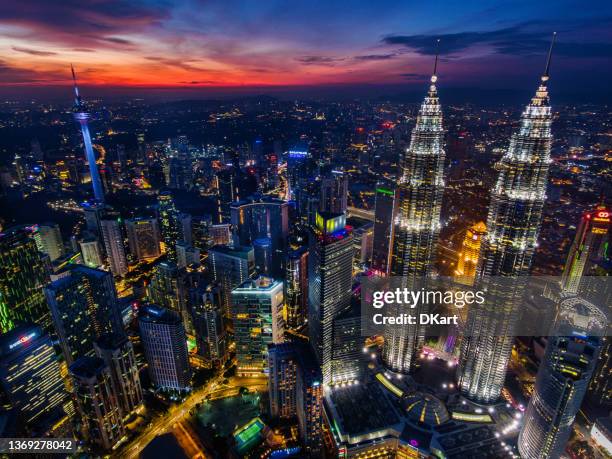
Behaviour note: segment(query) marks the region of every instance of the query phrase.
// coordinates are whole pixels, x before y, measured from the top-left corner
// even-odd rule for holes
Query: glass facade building
[[[0,336],[0,384],[12,408],[16,409],[24,427],[33,428],[56,420],[64,414],[62,407],[68,397],[60,372],[60,367],[50,337],[43,332],[41,327],[34,325],[21,325]]]
[[[35,242],[24,228],[14,228],[0,234],[0,328],[3,333],[10,331],[19,322],[39,324],[49,331],[51,324],[49,312],[42,289],[49,280],[49,276],[47,266],[39,253]]]
[[[121,408],[122,416],[125,417],[140,407],[143,402],[143,395],[137,363],[132,343],[125,335],[121,336],[107,334],[98,339],[94,344],[95,352],[97,356],[103,360],[110,371],[112,381],[114,385],[118,402]]]
[[[236,343],[237,371],[239,375],[259,376],[267,372],[267,348],[269,344],[282,342],[285,328],[283,314],[284,303],[283,288],[283,282],[261,276],[256,279],[246,281],[234,289],[232,293],[234,336]]]
[[[182,391],[190,388],[191,371],[189,365],[185,331],[182,320],[179,314],[173,311],[153,305],[147,305],[142,308],[138,319],[142,343],[150,377],[153,384],[156,388]]]
[[[44,290],[51,313],[58,338],[66,360],[69,365],[81,356],[94,356],[94,341],[106,333],[112,333],[123,337],[124,331],[112,275],[108,272],[81,266],[77,266],[57,280],[48,285]]]
[[[544,358],[539,368],[533,393],[526,411],[524,422],[518,441],[519,451],[523,459],[554,459],[562,456],[567,442],[572,432],[572,427],[588,388],[601,348],[601,337],[588,335],[594,333],[591,327],[595,326],[599,327],[598,334],[607,327],[607,318],[593,305],[577,297],[562,301],[560,305],[560,314],[554,336],[549,337]]]
[[[235,245],[245,246],[250,245],[261,239],[269,239],[271,256],[270,273],[273,277],[279,277],[283,275],[283,271],[289,231],[289,207],[287,202],[279,199],[258,196],[254,196],[244,201],[239,201],[231,204],[231,221],[234,231]]]
[[[352,281],[353,239],[352,228],[346,225],[346,218],[344,214],[323,214],[317,213],[315,226],[311,229],[310,238],[308,266],[309,291],[308,295],[309,301],[308,320],[310,341],[317,359],[322,369],[324,385],[332,382],[333,332],[333,324],[336,317],[350,306]]]
[[[82,433],[89,443],[96,445],[103,450],[110,450],[121,438],[125,432],[121,411],[110,370],[102,359],[95,357],[82,357],[69,366],[78,413],[81,419],[81,427]]]

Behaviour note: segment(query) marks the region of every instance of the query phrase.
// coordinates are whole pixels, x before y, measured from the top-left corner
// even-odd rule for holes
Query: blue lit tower
[[[75,99],[75,103],[73,116],[79,124],[81,128],[87,161],[88,161],[89,165],[91,180],[94,192],[95,201],[102,203],[104,202],[104,194],[95,156],[93,151],[88,124],[91,114],[87,111],[87,107],[82,101],[79,92],[76,80],[76,75],[73,67],[71,65],[72,74],[74,83]]]
[[[437,55],[428,93],[421,105],[415,125],[412,132],[410,145],[402,159],[402,169],[397,188],[398,199],[397,210],[394,216],[393,245],[391,249],[390,274],[403,278],[403,283],[407,287],[415,281],[423,280],[430,275],[435,259],[440,226],[440,214],[444,187],[443,170],[445,156],[443,118],[436,87]],[[385,344],[383,350],[383,360],[386,367],[393,371],[403,373],[409,372],[414,357],[423,335],[422,327],[390,327],[385,332]]]
[[[479,289],[487,292],[486,302],[481,306],[470,309],[461,348],[458,371],[458,385],[464,395],[480,403],[491,403],[496,401],[503,387],[525,283],[530,270],[541,225],[550,160],[552,116],[547,86],[552,43],[544,72],[535,95],[522,113],[520,128],[511,137],[508,149],[499,164],[499,173],[496,184],[491,193],[491,201],[486,225],[488,232],[482,242],[476,283]]]

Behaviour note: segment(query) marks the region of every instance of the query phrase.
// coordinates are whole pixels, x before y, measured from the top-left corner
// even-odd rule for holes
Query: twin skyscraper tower
[[[519,129],[511,137],[509,146],[499,165],[497,181],[492,191],[486,227],[489,231],[482,241],[476,282],[480,289],[491,293],[484,307],[474,307],[469,312],[461,347],[457,378],[459,389],[469,398],[482,404],[496,401],[502,389],[513,342],[513,331],[518,319],[518,308],[525,276],[529,274],[541,224],[550,158],[552,116],[547,88],[551,53],[554,42],[554,35],[541,81],[534,96],[523,112]],[[388,273],[401,278],[406,286],[431,276],[441,227],[440,218],[444,188],[444,138],[443,117],[436,86],[438,59],[437,55],[428,93],[421,105],[408,149],[401,160],[401,171],[398,181],[398,207],[393,224],[393,234]],[[384,333],[383,362],[390,371],[408,374],[426,332],[421,326],[399,328],[391,327]],[[95,198],[98,204],[103,204],[104,196],[88,127],[89,114],[79,94],[73,69],[75,100],[74,117],[81,127]],[[509,289],[508,278],[516,280]],[[493,307],[502,304],[502,310]],[[311,327],[317,327],[313,320]]]
[[[524,281],[530,270],[541,224],[550,159],[552,116],[547,87],[551,54],[554,41],[553,37],[544,72],[535,95],[522,113],[520,127],[511,137],[509,146],[499,164],[499,175],[492,191],[487,220],[488,233],[482,243],[476,283],[479,289],[487,291],[490,296],[482,307],[474,307],[469,312],[462,342],[457,376],[458,386],[464,395],[478,403],[492,403],[500,396],[510,355]],[[398,209],[394,223],[389,275],[403,278],[405,287],[432,274],[440,228],[440,217],[444,186],[444,138],[443,119],[436,86],[438,57],[437,56],[428,93],[420,108],[409,146],[403,158],[398,183]],[[383,361],[388,370],[408,374],[426,331],[417,326],[409,327],[390,327],[385,333]]]

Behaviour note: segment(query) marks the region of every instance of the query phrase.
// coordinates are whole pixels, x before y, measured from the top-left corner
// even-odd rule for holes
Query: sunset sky
[[[12,89],[23,92],[23,87],[45,87],[69,84],[71,62],[84,86],[167,88],[237,86],[251,87],[361,85],[422,85],[431,71],[436,39],[440,38],[440,83],[451,86],[514,89],[533,84],[541,72],[552,31],[560,33],[554,57],[553,74],[558,87],[609,92],[612,46],[612,8],[609,1],[420,1],[349,2],[345,1],[237,1],[31,0],[2,0],[0,7],[0,85],[3,95]]]

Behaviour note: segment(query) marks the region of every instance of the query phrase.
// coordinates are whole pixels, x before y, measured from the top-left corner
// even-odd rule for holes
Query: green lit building
[[[43,258],[39,252],[35,241],[24,228],[13,228],[4,233],[0,233],[0,329],[4,333],[14,328],[17,322],[37,323],[48,331],[51,325],[49,313],[42,288],[49,280],[48,270]]]

